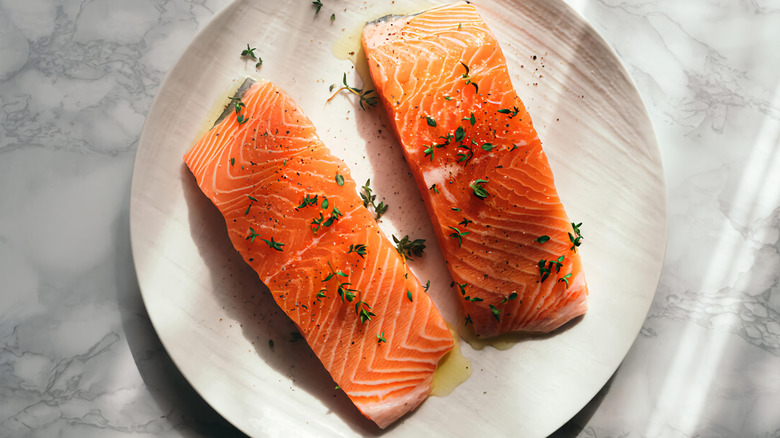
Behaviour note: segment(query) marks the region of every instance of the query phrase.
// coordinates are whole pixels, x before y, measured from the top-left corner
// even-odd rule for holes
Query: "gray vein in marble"
[[[202,24],[229,0],[89,0],[0,0],[0,201],[0,436],[241,436],[211,411],[178,372],[155,335],[138,295],[127,236],[128,190],[135,146],[148,108],[163,78]],[[655,300],[634,346],[608,385],[557,437],[667,437],[722,436],[780,437],[780,240],[780,75],[779,26],[780,4],[771,0],[658,1],[582,0],[586,17],[616,50],[636,82],[655,125],[663,157],[669,193],[670,230],[667,257]]]
[[[0,117],[4,132],[0,139],[0,153],[33,146],[113,155],[134,150],[145,115],[166,71],[182,51],[171,45],[169,32],[173,32],[179,47],[187,41],[185,36],[178,37],[183,25],[193,32],[197,25],[195,10],[201,7],[208,15],[214,12],[202,1],[184,4],[179,1],[167,1],[154,5],[144,2],[85,2],[57,6],[49,5],[46,12],[53,16],[53,26],[49,29],[32,30],[28,27],[8,26],[4,32],[10,34],[3,52],[18,54],[17,59],[27,53],[25,63],[14,61],[0,72],[5,80],[0,86]],[[181,7],[186,7],[191,15],[186,21],[181,18]],[[23,35],[48,32],[28,41]],[[13,18],[16,7],[11,6],[9,15]]]

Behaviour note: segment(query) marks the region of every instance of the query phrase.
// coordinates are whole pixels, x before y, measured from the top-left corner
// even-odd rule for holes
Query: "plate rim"
[[[203,394],[200,388],[179,361],[183,360],[170,353],[169,340],[162,336],[157,321],[151,317],[149,306],[149,291],[143,287],[137,259],[138,247],[137,240],[133,236],[137,227],[138,201],[135,194],[138,189],[137,182],[142,172],[138,163],[143,159],[141,152],[149,148],[146,144],[151,142],[147,128],[153,118],[159,112],[164,89],[168,89],[179,71],[184,68],[182,62],[186,54],[186,49],[167,72],[157,91],[146,116],[138,142],[131,180],[129,214],[129,228],[132,257],[137,277],[142,300],[156,334],[171,360],[197,394],[213,409],[236,428],[249,435],[250,431],[242,425],[231,420],[230,416]],[[665,172],[656,130],[644,99],[623,60],[608,42],[583,15],[564,0],[554,0],[557,5],[563,8],[591,33],[601,47],[608,51],[621,75],[626,79],[632,93],[638,100],[642,119],[647,123],[653,146],[652,152],[659,167],[661,186],[658,190],[661,205],[663,243],[657,269],[653,276],[655,280],[655,290],[642,311],[645,320],[650,309],[659,284],[666,256],[668,244],[668,196]],[[244,3],[260,2],[263,0],[232,0],[215,13],[186,46],[189,47],[205,38],[215,24],[225,20],[233,9]],[[639,324],[632,336],[627,348],[621,355],[622,359],[614,365],[605,381],[598,384],[599,388],[603,388],[619,368],[640,333],[643,324]],[[598,390],[575,413],[562,423],[560,428],[573,418],[598,395]],[[523,0],[505,0],[506,3],[519,3]]]

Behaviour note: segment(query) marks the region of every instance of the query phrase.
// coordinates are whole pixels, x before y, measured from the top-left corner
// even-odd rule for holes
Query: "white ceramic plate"
[[[431,293],[447,319],[456,324],[455,300],[450,300],[449,280],[420,197],[379,109],[362,111],[346,92],[326,104],[330,84],[340,82],[345,71],[351,84],[361,83],[351,62],[336,57],[358,49],[358,32],[363,22],[390,13],[417,12],[442,2],[427,0],[396,0],[388,10],[389,2],[327,1],[318,15],[309,1],[238,0],[225,9],[198,35],[165,80],[147,118],[138,150],[131,194],[131,230],[134,257],[143,297],[152,321],[169,354],[193,387],[222,415],[250,436],[267,436],[545,436],[566,422],[598,392],[621,362],[639,330],[654,294],[665,250],[666,234],[665,191],[659,154],[650,121],[631,80],[613,52],[577,14],[559,0],[477,1],[480,11],[502,44],[516,87],[532,115],[552,165],[560,195],[572,220],[584,222],[582,254],[590,289],[589,314],[551,336],[520,338],[509,350],[462,348],[473,367],[473,376],[447,397],[431,397],[416,411],[382,432],[359,414],[302,341],[290,342],[294,328],[230,245],[221,215],[200,192],[181,157],[216,117],[215,109],[226,102],[226,96],[248,75],[272,80],[286,90],[312,119],[325,143],[350,166],[359,184],[370,176],[376,193],[391,206],[381,225],[386,232],[429,239],[425,256],[411,265],[421,281],[432,280]],[[260,69],[239,55],[249,42],[265,62]]]

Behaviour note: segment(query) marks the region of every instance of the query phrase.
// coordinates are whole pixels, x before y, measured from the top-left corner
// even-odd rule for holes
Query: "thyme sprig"
[[[371,311],[371,306],[367,303],[359,299],[355,305],[355,311],[360,320],[360,322],[364,324],[369,321],[370,321],[372,316],[377,316]]]
[[[504,108],[502,109],[498,109],[497,112],[500,113],[505,114],[509,114],[509,118],[512,118],[517,115],[519,111],[518,107],[514,106],[512,110]]]
[[[284,243],[276,242],[272,236],[270,240],[264,239],[260,239],[262,240],[268,244],[272,249],[279,251],[283,251],[281,247],[285,245]]]
[[[565,256],[563,255],[556,260],[552,260],[548,261],[543,259],[538,262],[538,266],[540,275],[540,281],[543,282],[552,274],[552,270],[555,269],[556,273],[560,272]]]
[[[365,244],[351,244],[349,249],[347,252],[348,254],[353,252],[357,254],[363,259],[367,252],[367,248]]]
[[[309,194],[305,195],[300,205],[297,206],[296,209],[300,209],[309,206],[313,205],[317,205],[318,201],[318,195],[316,195],[312,197]]]
[[[343,302],[352,302],[356,296],[355,292],[360,292],[356,289],[350,288],[351,282],[338,282],[337,291]],[[334,278],[346,278],[348,275],[342,271],[334,269],[330,262],[326,262],[330,272],[321,282],[326,282]],[[322,297],[319,293],[317,298],[325,297],[324,293],[328,289],[321,289]]]
[[[579,224],[571,223],[575,235],[568,233],[569,238],[572,244],[572,245],[569,249],[576,252],[576,248],[580,246],[583,238],[581,234],[580,228],[582,225],[581,221]]]
[[[457,154],[459,164],[461,161],[465,166],[473,158],[474,154],[472,148],[472,146],[478,145],[477,144],[473,139],[470,145],[461,143],[458,147],[459,150]],[[463,149],[462,151],[459,149]]]
[[[563,282],[566,284],[566,288],[567,290],[570,286],[570,285],[569,281],[572,275],[572,273],[571,272],[567,274],[558,279],[558,282]]]
[[[235,112],[237,116],[237,121],[240,126],[248,121],[248,117],[246,117],[242,114],[242,110],[245,108],[245,104],[242,102],[240,97],[230,97],[231,102],[234,107]]]
[[[373,89],[369,90],[364,90],[360,88],[352,87],[347,83],[346,73],[344,73],[342,82],[343,86],[337,89],[335,92],[326,102],[330,101],[338,94],[342,91],[346,90],[358,96],[360,100],[359,103],[361,108],[364,110],[366,109],[364,105],[365,104],[371,107],[375,107],[378,102],[378,97]],[[335,84],[330,86],[330,91],[332,91],[337,85]]]
[[[241,52],[241,56],[244,57],[248,57],[252,59],[257,61],[256,66],[256,68],[258,68],[262,65],[263,61],[261,57],[255,54],[254,51],[257,48],[251,48],[249,44],[247,44],[247,49],[246,49]]]
[[[461,62],[461,64],[465,69],[465,73],[463,73],[460,77],[466,81],[466,85],[473,85],[475,89],[475,93],[478,93],[478,88],[479,90],[477,83],[473,82],[472,78],[470,75],[470,68],[465,63]]]
[[[462,238],[471,233],[469,231],[465,231],[461,232],[458,228],[450,226],[447,228],[449,228],[454,231],[454,232],[449,235],[450,238],[457,239],[458,241],[458,247],[460,248],[462,244]]]
[[[495,318],[496,320],[500,322],[500,309],[491,304],[489,304],[490,309],[492,314]]]
[[[370,179],[368,179],[365,184],[365,185],[361,187],[361,191],[360,195],[363,201],[363,204],[367,209],[370,205],[374,211],[375,219],[380,219],[382,215],[386,212],[389,206],[382,201],[378,204],[376,204],[376,196],[370,186]]]
[[[260,234],[256,232],[255,231],[251,226],[250,229],[250,235],[245,238],[245,240],[250,240],[250,244],[254,242],[255,238],[260,236]]]
[[[396,245],[397,250],[401,256],[413,262],[412,256],[417,257],[421,257],[426,246],[425,243],[425,239],[420,239],[410,240],[408,234],[399,240],[396,236],[392,235],[392,239]]]
[[[489,194],[485,188],[480,184],[485,184],[489,181],[481,179],[474,180],[476,181],[469,186],[472,188],[474,195],[481,199],[485,199]]]
[[[310,227],[315,234],[319,231],[321,227],[329,227],[343,215],[338,209],[338,208],[334,206],[328,218],[326,220],[323,216],[321,212],[320,212],[318,217],[312,220]]]

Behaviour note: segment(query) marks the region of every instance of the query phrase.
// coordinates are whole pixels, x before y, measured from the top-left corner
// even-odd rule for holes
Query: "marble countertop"
[[[194,36],[230,0],[60,0],[4,0],[0,2],[0,436],[74,436],[242,436],[203,401],[176,369],[157,338],[141,301],[131,255],[128,218],[130,185],[135,151],[145,116],[165,75]],[[666,259],[653,304],[641,331],[623,363],[601,392],[554,436],[611,437],[780,436],[780,148],[780,3],[774,0],[728,1],[568,0],[614,48],[632,76],[654,122],[664,164],[668,194],[669,232]]]

